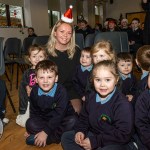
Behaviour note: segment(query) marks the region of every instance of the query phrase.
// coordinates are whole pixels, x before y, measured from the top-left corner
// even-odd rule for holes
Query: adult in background
[[[47,44],[47,49],[49,53],[49,59],[56,63],[56,64],[58,67],[59,77],[58,82],[62,84],[67,90],[68,96],[69,94],[69,99],[75,111],[75,112],[79,113],[81,108],[81,100],[79,99],[79,95],[76,93],[74,87],[73,89],[72,78],[76,67],[80,62],[79,63],[80,57],[80,50],[79,48],[75,46],[75,35],[74,28],[72,22],[73,22],[72,13],[72,8],[70,7],[62,17],[54,26],[51,33],[50,38]],[[71,15],[71,19],[70,17]]]
[[[37,36],[34,31],[34,28],[30,27],[28,29],[28,37],[37,37]]]
[[[143,8],[146,12],[145,20],[144,24],[143,37],[143,43],[149,45],[150,43],[150,0],[142,0],[142,6]]]

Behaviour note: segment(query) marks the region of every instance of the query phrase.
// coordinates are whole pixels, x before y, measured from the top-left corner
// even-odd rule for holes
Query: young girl
[[[134,121],[132,105],[128,102],[126,97],[116,89],[116,85],[119,77],[117,73],[117,69],[115,64],[109,60],[105,60],[95,65],[92,71],[92,81],[95,87],[95,91],[91,92],[86,98],[83,108],[81,112],[78,120],[75,126],[75,131],[70,131],[63,134],[61,142],[64,150],[84,150],[82,149],[90,150],[94,149],[101,150],[122,150],[127,149],[132,133],[133,129]]]
[[[33,45],[28,49],[27,61],[29,61],[31,68],[26,70],[23,75],[23,77],[20,84],[19,91],[19,114],[16,119],[16,123],[21,126],[24,127],[25,127],[26,120],[29,118],[29,98],[32,87],[34,86],[36,82],[35,81],[35,67],[38,62],[47,58],[47,54],[45,49],[42,47],[37,45]]]
[[[116,58],[115,53],[112,46],[111,42],[107,41],[99,41],[99,42],[95,44],[92,48],[91,52],[93,59],[93,63],[96,64],[101,61],[106,60],[112,60],[114,63]]]

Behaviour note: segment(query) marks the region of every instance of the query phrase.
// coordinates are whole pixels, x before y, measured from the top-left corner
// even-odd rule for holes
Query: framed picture
[[[142,11],[143,12],[136,12],[130,13],[126,13],[126,17],[128,20],[129,25],[130,24],[133,18],[138,18],[139,19],[141,24],[144,22],[145,18],[146,12]]]

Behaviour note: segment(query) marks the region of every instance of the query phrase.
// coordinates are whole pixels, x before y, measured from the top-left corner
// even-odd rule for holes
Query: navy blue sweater
[[[67,110],[68,106],[68,99],[67,94],[65,89],[62,85],[58,84],[57,87],[54,97],[52,97],[44,95],[38,96],[38,86],[33,87],[32,92],[31,90],[30,101],[30,118],[38,117],[41,118],[45,119],[47,121],[47,125],[45,129],[44,130],[45,133],[49,135],[51,132],[52,131],[58,127],[63,119]]]
[[[150,92],[149,90],[145,90],[138,98],[135,106],[135,123],[139,136],[143,143],[144,144],[148,147],[149,150],[150,148]]]
[[[103,147],[107,145],[116,144],[125,144],[130,141],[130,138],[132,134],[133,128],[133,123],[134,121],[132,105],[130,104],[125,96],[117,90],[116,90],[114,94],[110,100],[104,104],[99,103],[101,102],[96,102],[96,92],[91,92],[87,98],[84,104],[82,111],[80,115],[79,120],[76,124],[75,128],[75,132],[81,132],[85,134],[86,135],[89,131],[93,133],[95,135],[89,137],[91,143],[92,149],[98,148],[99,147]]]

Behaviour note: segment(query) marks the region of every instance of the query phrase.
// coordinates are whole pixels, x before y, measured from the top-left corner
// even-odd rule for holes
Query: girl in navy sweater
[[[104,61],[97,63],[94,67],[92,71],[92,81],[94,85],[95,90],[90,93],[86,98],[85,102],[78,121],[75,126],[75,130],[64,133],[61,140],[62,144],[64,150],[91,150],[95,149],[100,150],[123,150],[130,149],[128,146],[131,136],[133,132],[133,124],[134,120],[132,107],[125,96],[116,89],[116,85],[118,81],[119,77],[117,73],[116,64],[109,60],[104,60]]]

